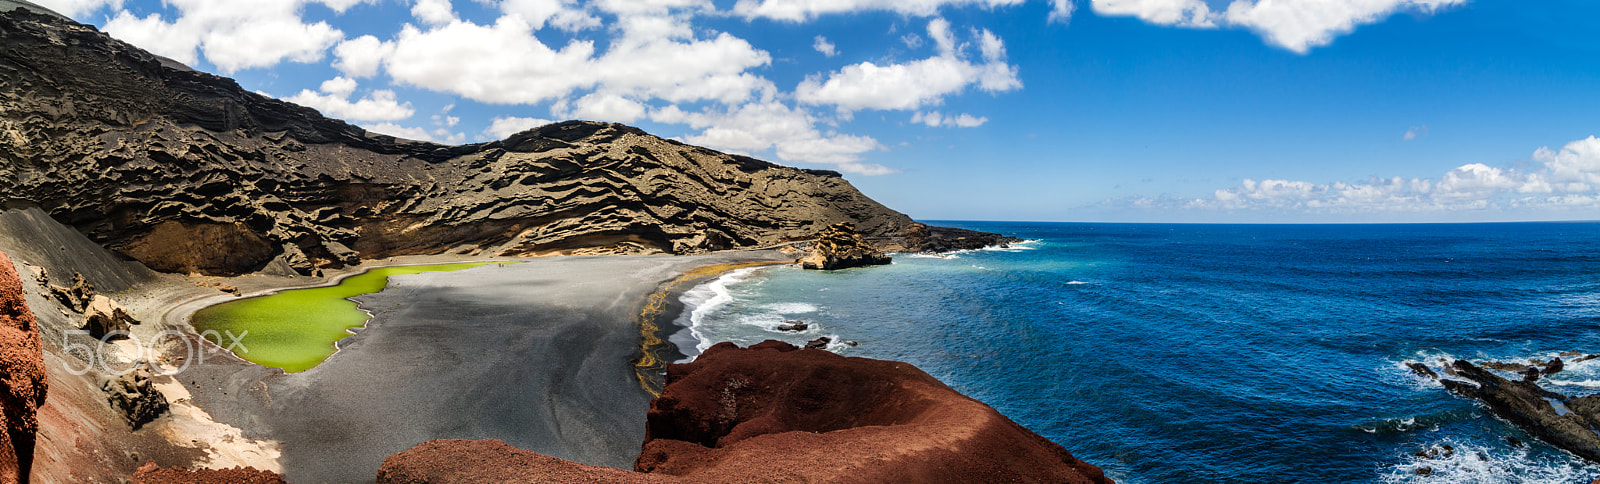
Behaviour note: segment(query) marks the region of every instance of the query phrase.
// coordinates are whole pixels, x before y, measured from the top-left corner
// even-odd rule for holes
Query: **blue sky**
[[[605,0],[590,3],[567,0],[48,0],[38,2],[141,47],[239,81],[245,88],[312,107],[377,132],[449,143],[485,142],[549,120],[580,118],[630,123],[662,136],[802,167],[840,170],[869,196],[920,219],[1212,222],[1400,222],[1600,219],[1600,23],[1600,2],[1571,0]]]

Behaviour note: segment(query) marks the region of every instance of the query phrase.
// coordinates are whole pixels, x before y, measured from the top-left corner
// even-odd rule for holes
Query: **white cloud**
[[[1149,23],[1190,27],[1214,27],[1211,10],[1203,0],[1092,0],[1091,7],[1096,14],[1107,16],[1133,16]]]
[[[1402,139],[1406,141],[1410,141],[1427,135],[1428,131],[1428,127],[1425,125],[1419,125],[1408,128],[1406,132],[1402,135]]]
[[[580,8],[575,0],[500,0],[499,5],[502,12],[508,15],[519,15],[537,31],[547,25],[568,31],[575,31],[599,27],[602,23],[600,19]]]
[[[873,138],[818,130],[817,120],[803,109],[789,107],[769,96],[761,100],[725,110],[706,109],[699,112],[686,112],[674,106],[652,111],[651,119],[656,122],[688,125],[702,132],[684,138],[684,142],[747,155],[772,148],[781,161],[830,164],[841,171],[866,175],[892,174],[892,169],[879,165],[860,162],[863,153],[882,149],[882,145]]]
[[[169,23],[159,13],[140,18],[122,9],[105,25],[104,30],[114,36],[157,53],[188,63],[194,63],[197,57],[194,53],[197,48],[206,59],[227,74],[246,68],[269,67],[285,60],[296,62],[313,62],[321,60],[328,49],[343,39],[343,33],[324,22],[305,23],[300,16],[307,0],[258,0],[250,2],[220,2],[204,0],[166,0],[165,4],[177,9],[181,14]],[[350,0],[330,0],[323,3],[337,10],[355,4]]]
[[[389,90],[375,90],[366,97],[352,102],[349,98],[357,87],[357,81],[343,77],[337,77],[323,83],[320,88],[322,93],[315,92],[308,89],[282,100],[317,109],[327,116],[355,121],[395,121],[411,117],[415,113],[409,102],[398,103],[394,92]]]
[[[484,134],[488,135],[496,139],[505,139],[517,133],[550,124],[554,121],[544,119],[507,116],[494,118],[489,127],[484,130]]]
[[[571,105],[571,109],[563,112],[561,116],[565,118],[630,123],[644,117],[646,113],[646,107],[640,103],[615,94],[592,93],[579,99]]]
[[[1600,140],[1592,136],[1566,144],[1560,151],[1542,147],[1531,156],[1536,165],[1524,168],[1501,168],[1479,163],[1461,165],[1435,178],[1374,178],[1361,182],[1314,183],[1302,181],[1245,179],[1236,187],[1216,191],[1208,198],[1185,200],[1155,200],[1146,198],[1122,201],[1125,205],[1137,207],[1236,210],[1280,210],[1321,213],[1433,212],[1467,210],[1493,210],[1536,207],[1600,207],[1600,194],[1595,190],[1600,184]]]
[[[1048,18],[1048,22],[1053,23],[1065,23],[1069,21],[1073,12],[1075,11],[1075,5],[1072,0],[1051,0],[1052,8]]]
[[[807,78],[795,90],[796,99],[805,104],[834,106],[844,113],[865,109],[896,110],[912,110],[941,103],[944,97],[961,92],[971,85],[990,92],[1010,91],[1021,87],[1016,67],[1007,64],[1003,43],[988,30],[977,31],[984,63],[980,64],[971,62],[964,51],[965,43],[958,46],[946,20],[934,19],[928,24],[928,35],[936,42],[938,56],[899,64],[879,65],[868,62],[847,66],[826,76],[814,75]]]
[[[1328,45],[1336,36],[1349,33],[1360,25],[1375,23],[1402,9],[1430,13],[1446,7],[1466,4],[1466,0],[1350,0],[1340,1],[1318,0],[1235,0],[1221,16],[1229,25],[1249,28],[1258,32],[1270,43],[1298,53],[1306,53],[1310,48]]]
[[[412,17],[428,25],[440,25],[447,24],[457,19],[450,0],[416,0],[411,10]]]
[[[814,40],[813,47],[816,51],[823,54],[827,57],[835,57],[838,53],[835,45],[831,43],[822,35],[817,35]]]
[[[393,44],[385,43],[370,35],[363,36],[341,42],[338,46],[333,49],[336,60],[331,65],[346,75],[358,78],[370,77],[376,75],[384,58],[392,54],[394,48]]]
[[[106,7],[116,10],[122,8],[123,0],[32,0],[33,3],[65,16],[81,21],[87,16]]]
[[[1026,0],[737,0],[731,12],[746,19],[759,18],[799,22],[810,20],[823,15],[853,13],[872,11],[886,11],[904,15],[926,17],[936,15],[941,8],[948,6],[960,7],[975,6],[990,8],[1019,5]]]
[[[937,111],[928,112],[924,113],[920,111],[915,113],[911,119],[912,124],[923,124],[932,127],[968,128],[981,126],[988,121],[988,117],[977,117],[964,113],[946,116]]]

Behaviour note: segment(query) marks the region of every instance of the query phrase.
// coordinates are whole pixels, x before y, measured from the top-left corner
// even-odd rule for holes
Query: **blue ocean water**
[[[1004,233],[1030,240],[1008,249],[969,251],[943,257],[899,255],[891,266],[824,272],[781,267],[738,271],[689,291],[675,342],[690,355],[718,340],[749,344],[770,338],[802,343],[822,335],[860,343],[829,348],[846,355],[907,361],[1099,466],[1119,482],[1174,483],[1229,482],[1587,482],[1600,476],[1600,468],[1543,444],[1405,368],[1404,363],[1448,358],[1512,360],[1548,358],[1568,349],[1600,354],[1600,223],[1413,225],[1183,225],[937,222],[941,225]],[[1572,395],[1600,392],[1600,360],[1590,360],[1552,377],[1552,389]],[[788,318],[814,324],[805,334],[790,334],[771,329]],[[1415,453],[1446,444],[1456,450],[1451,457],[1418,457]],[[1520,448],[1502,438],[1508,434],[1528,443]]]

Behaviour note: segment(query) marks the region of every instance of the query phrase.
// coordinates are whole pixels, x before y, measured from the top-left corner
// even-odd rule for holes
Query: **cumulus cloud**
[[[1373,178],[1358,182],[1315,183],[1306,181],[1245,179],[1238,186],[1215,191],[1210,198],[1157,200],[1146,198],[1120,201],[1125,205],[1152,208],[1176,208],[1230,210],[1277,210],[1318,213],[1428,212],[1539,207],[1600,207],[1600,140],[1592,136],[1565,144],[1559,151],[1541,147],[1532,156],[1533,165],[1525,168],[1502,168],[1479,163],[1461,165],[1435,178]]]
[[[337,77],[323,83],[320,87],[320,93],[308,89],[282,100],[317,109],[327,116],[355,121],[395,121],[411,117],[414,113],[410,103],[397,102],[395,92],[388,90],[375,90],[366,97],[355,101],[348,100],[357,87],[357,81],[343,77]]]
[[[900,64],[878,65],[872,62],[850,65],[830,74],[808,76],[795,90],[796,99],[805,104],[830,105],[845,113],[865,109],[894,110],[914,110],[924,106],[940,104],[944,97],[961,92],[972,85],[989,92],[1001,92],[1021,88],[1021,82],[1017,75],[1017,67],[1007,64],[1003,42],[989,30],[975,31],[983,62],[972,62],[966,44],[958,44],[948,22],[943,19],[933,19],[928,26],[928,36],[933,40],[938,52],[936,56]]]
[[[122,9],[104,25],[103,30],[114,36],[156,53],[193,65],[199,58],[197,51],[224,73],[231,73],[241,69],[272,66],[286,60],[294,62],[315,62],[321,60],[328,49],[344,38],[343,32],[323,22],[305,23],[300,15],[307,3],[321,3],[340,12],[357,2],[350,0],[325,0],[314,2],[303,0],[260,0],[249,2],[220,2],[204,0],[167,0],[164,4],[176,9],[180,15],[171,21],[156,12],[142,18]]]
[[[341,42],[333,51],[336,58],[332,66],[348,76],[359,78],[371,77],[377,74],[383,60],[393,52],[393,45],[381,41],[372,35],[365,35]]]
[[[827,57],[835,57],[838,53],[835,45],[830,42],[822,35],[819,35],[814,38],[813,49]]]
[[[762,100],[722,110],[709,108],[696,112],[687,112],[673,105],[651,112],[651,121],[674,124],[686,124],[701,132],[684,138],[685,142],[737,153],[748,154],[773,148],[778,158],[786,161],[831,164],[842,171],[866,175],[879,175],[895,172],[887,167],[861,162],[863,153],[882,149],[882,145],[872,137],[826,132],[817,128],[818,120],[805,110],[789,106],[769,96]]]
[[[552,120],[536,118],[506,116],[494,118],[489,127],[484,130],[484,134],[488,135],[496,139],[505,139],[516,133],[543,126],[552,123]]]
[[[1196,28],[1230,27],[1251,29],[1259,34],[1269,43],[1302,54],[1313,48],[1328,45],[1337,36],[1351,33],[1357,26],[1379,22],[1400,10],[1431,14],[1444,8],[1465,4],[1467,0],[1233,0],[1224,11],[1213,11],[1204,0],[1091,0],[1091,8],[1095,13],[1107,16],[1132,16],[1152,24]],[[1058,15],[1052,11],[1051,19]]]
[[[975,6],[989,8],[1019,5],[1026,0],[740,0],[735,3],[732,12],[747,19],[760,18],[798,22],[810,20],[823,15],[855,13],[873,11],[885,11],[911,16],[927,17],[936,15],[940,9],[948,6],[953,7]],[[1057,10],[1068,0],[1054,0]],[[1070,13],[1070,5],[1065,9]]]
[[[1075,11],[1075,5],[1072,0],[1051,0],[1052,8],[1047,20],[1052,23],[1065,23],[1069,21],[1073,12]]]
[[[912,124],[924,124],[931,127],[971,128],[981,126],[988,121],[988,117],[977,117],[964,113],[946,116],[937,111],[924,113],[920,111],[915,113],[911,119]]]

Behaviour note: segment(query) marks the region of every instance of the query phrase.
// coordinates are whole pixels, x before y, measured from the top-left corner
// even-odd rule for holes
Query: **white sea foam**
[[[688,324],[684,324],[683,317],[678,318],[679,324],[688,327],[690,333],[697,342],[695,354],[697,355],[712,346],[713,342],[703,335],[704,323],[710,315],[736,300],[727,286],[746,280],[761,267],[736,270],[686,291],[680,299],[684,306]]]
[[[1488,484],[1509,483],[1588,483],[1600,474],[1600,468],[1564,453],[1534,456],[1530,449],[1493,444],[1487,445],[1476,442],[1465,442],[1447,438],[1424,447],[1420,446],[1404,455],[1401,461],[1381,471],[1380,481],[1390,483],[1484,483]],[[1423,451],[1423,456],[1414,455],[1418,451]],[[1444,449],[1448,444],[1450,451]]]
[[[1066,283],[1068,285],[1082,285],[1089,284],[1088,282],[1073,280]]]
[[[762,308],[774,313],[781,314],[800,314],[817,312],[820,308],[813,304],[802,302],[783,302],[779,303],[764,304]]]

